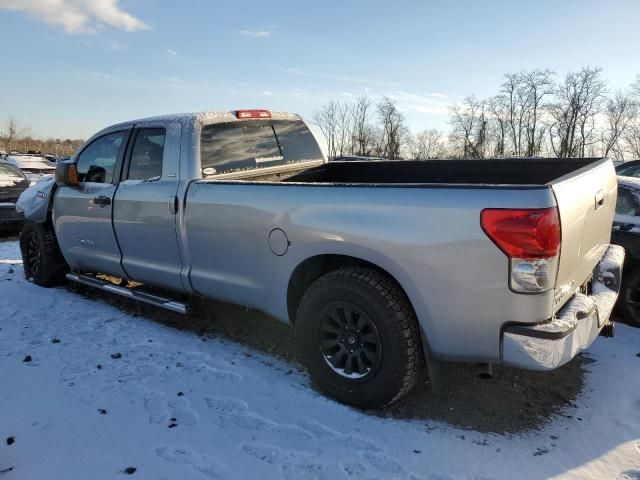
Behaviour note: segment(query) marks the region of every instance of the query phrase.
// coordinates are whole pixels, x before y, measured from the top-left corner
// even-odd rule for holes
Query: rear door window
[[[132,180],[152,180],[159,179],[162,174],[163,161],[166,132],[164,128],[146,128],[138,130],[136,135],[134,144],[131,155],[127,179]]]
[[[315,139],[305,124],[300,121],[275,121],[237,122],[202,126],[201,137],[201,165],[203,177],[209,177],[219,174],[273,166],[284,165],[310,160],[321,160],[323,157]]]

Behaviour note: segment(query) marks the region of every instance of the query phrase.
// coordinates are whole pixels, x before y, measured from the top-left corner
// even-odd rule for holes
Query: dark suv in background
[[[640,327],[640,160],[626,162],[617,166],[616,171],[618,175],[618,196],[612,232],[612,243],[623,246],[627,253],[626,257],[621,291],[618,299],[617,310],[627,323]]]
[[[19,168],[11,164],[0,161],[0,231],[3,233],[7,231],[12,232],[18,232],[22,226],[24,219],[22,215],[16,212],[16,208],[15,204],[21,193],[29,187],[30,182]]]

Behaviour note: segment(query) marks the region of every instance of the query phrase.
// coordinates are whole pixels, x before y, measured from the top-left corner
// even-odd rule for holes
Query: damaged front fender
[[[25,220],[37,223],[43,223],[47,220],[50,206],[54,195],[56,185],[54,176],[50,176],[44,178],[28,188],[21,194],[16,204],[16,211],[24,215]]]

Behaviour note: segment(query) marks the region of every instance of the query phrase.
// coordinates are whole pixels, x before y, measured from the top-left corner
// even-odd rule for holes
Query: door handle
[[[177,214],[179,206],[178,196],[174,196],[174,198],[170,200],[169,199],[168,205],[170,214]]]
[[[107,196],[103,195],[99,195],[93,199],[93,203],[96,205],[103,207],[110,205],[111,205],[111,198]]]
[[[594,196],[595,210],[597,210],[602,206],[604,205],[604,194],[602,190],[597,191]]]

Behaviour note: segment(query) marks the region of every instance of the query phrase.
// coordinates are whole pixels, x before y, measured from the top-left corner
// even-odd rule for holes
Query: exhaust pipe
[[[600,332],[600,335],[607,338],[611,338],[615,336],[615,322],[611,321],[608,321],[604,326]]]
[[[478,377],[482,379],[488,379],[486,380],[493,378],[493,373],[492,364],[490,363],[480,363],[479,365],[478,363],[479,370]]]

